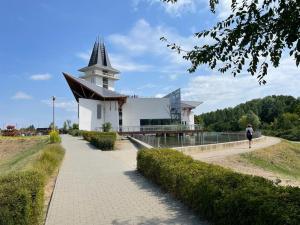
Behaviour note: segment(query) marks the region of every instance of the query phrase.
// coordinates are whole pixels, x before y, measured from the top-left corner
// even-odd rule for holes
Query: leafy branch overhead
[[[293,57],[297,66],[299,66],[300,60],[300,0],[264,0],[263,2],[256,0],[231,0],[231,14],[224,20],[219,22],[209,30],[205,30],[194,34],[201,40],[210,39],[210,43],[196,46],[192,49],[187,51],[183,51],[180,46],[175,43],[170,43],[164,36],[160,40],[168,42],[167,46],[179,53],[184,52],[184,58],[190,61],[193,65],[189,68],[189,72],[194,72],[200,64],[208,64],[211,69],[216,69],[222,73],[229,71],[235,76],[245,69],[252,75],[256,74],[260,84],[265,82],[264,78],[268,71],[268,61],[275,67],[279,66],[280,60],[284,51],[288,49],[290,57]],[[210,0],[210,8],[214,14],[216,6],[220,0]],[[176,4],[177,0],[162,0],[162,1]]]

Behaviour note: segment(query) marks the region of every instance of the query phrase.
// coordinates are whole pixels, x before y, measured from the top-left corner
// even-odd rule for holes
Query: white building
[[[63,72],[63,74],[78,104],[78,109],[79,129],[84,130],[101,130],[103,123],[111,123],[113,129],[117,131],[123,129],[138,130],[143,126],[179,124],[194,125],[194,114],[192,110],[202,103],[201,102],[191,101],[182,101],[179,89],[162,98],[143,98],[126,96],[115,92],[114,84],[119,79],[118,75],[120,72],[112,67],[104,44],[96,41],[90,58],[88,66],[78,70],[85,74],[78,78]]]

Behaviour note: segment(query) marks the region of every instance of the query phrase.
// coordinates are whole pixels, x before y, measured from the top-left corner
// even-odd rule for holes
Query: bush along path
[[[139,151],[137,159],[137,165],[138,171],[148,178],[179,199],[195,211],[198,215],[203,216],[214,224],[219,225],[300,225],[300,189],[291,187],[282,187],[274,185],[272,182],[260,177],[240,174],[218,166],[194,160],[190,157],[183,154],[175,150],[165,149],[143,150]]]
[[[0,177],[0,225],[38,225],[42,223],[44,206],[44,188],[49,178],[59,166],[64,156],[64,149],[58,144],[48,144],[41,149],[36,158],[23,170],[10,173]]]
[[[107,132],[89,131],[82,131],[82,135],[84,139],[88,141],[97,148],[103,151],[105,151],[114,150],[115,144],[117,137],[117,133],[115,132]]]

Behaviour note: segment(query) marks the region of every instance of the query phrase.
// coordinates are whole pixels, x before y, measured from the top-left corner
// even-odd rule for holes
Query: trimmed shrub
[[[57,130],[53,130],[49,133],[50,137],[50,143],[59,143],[61,142],[61,138],[58,131]]]
[[[96,147],[104,151],[108,150],[112,150],[114,149],[114,145],[115,143],[114,139],[110,137],[96,136],[92,136],[91,139],[90,143]]]
[[[84,139],[88,141],[93,145],[98,148],[105,151],[108,150],[113,150],[114,148],[115,142],[117,138],[117,133],[115,132],[107,132],[89,131],[82,131],[82,135]]]
[[[0,225],[35,225],[39,224],[41,216],[43,211],[44,195],[44,188],[45,180],[43,176],[39,173],[35,171],[28,171],[24,172],[13,173],[0,178]]]
[[[82,131],[77,129],[70,129],[68,130],[68,134],[69,134],[73,136],[81,136],[82,135]]]
[[[0,225],[36,225],[41,224],[42,215],[44,207],[44,187],[47,180],[59,166],[64,156],[64,149],[58,144],[53,144],[45,146],[45,147],[26,171],[16,172],[0,177]]]
[[[143,175],[162,187],[165,190],[169,192],[193,209],[196,213],[217,225],[295,225],[300,224],[300,189],[291,187],[282,187],[274,185],[271,181],[259,177],[241,174],[232,171],[218,166],[194,160],[190,157],[183,154],[175,150],[165,149],[151,149],[138,151],[137,162],[137,168]]]
[[[107,132],[91,131],[82,131],[82,135],[84,139],[90,142],[92,137],[96,136],[107,137],[112,138],[114,140],[118,139],[117,138],[117,133],[115,132]]]

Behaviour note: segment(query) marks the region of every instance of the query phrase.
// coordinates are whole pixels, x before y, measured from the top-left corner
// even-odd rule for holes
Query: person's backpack
[[[247,137],[250,136],[252,136],[251,132],[248,128],[247,133]]]

